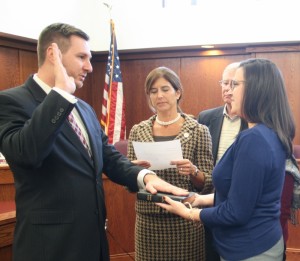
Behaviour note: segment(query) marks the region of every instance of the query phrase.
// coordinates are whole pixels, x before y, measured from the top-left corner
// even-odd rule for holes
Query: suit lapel
[[[70,125],[67,120],[66,120],[64,124],[63,125],[62,129],[62,133],[76,148],[83,156],[89,163],[91,160],[88,154],[88,153],[80,140],[77,135],[74,131]]]
[[[89,138],[90,148],[92,152],[92,155],[96,169],[99,167],[99,160],[95,160],[98,159],[101,155],[101,151],[100,153],[99,149],[101,146],[99,144],[102,139],[98,134],[98,130],[96,128],[95,130],[95,125],[92,118],[90,113],[81,106],[79,102],[75,105],[75,106],[84,124]],[[93,162],[86,151],[84,147],[82,146],[83,147],[85,151],[85,155],[90,160],[88,161]]]
[[[211,134],[213,147],[213,155],[215,160],[217,157],[217,153],[218,153],[217,149],[219,145],[220,135],[222,128],[223,118],[223,114],[218,112],[215,117],[211,120],[209,129]]]
[[[181,115],[185,118],[185,119],[184,123],[176,139],[180,139],[181,145],[182,145],[185,143],[189,142],[189,141],[193,136],[193,134],[194,128],[199,124],[195,121],[190,119],[184,114]]]
[[[77,135],[72,128],[67,119],[66,119],[64,124],[63,125],[61,133],[66,137],[66,139],[70,141],[77,150],[81,153],[83,157],[89,164],[93,165],[93,161],[88,154],[87,150],[86,149],[80,140]],[[89,127],[87,125],[85,119],[88,117],[85,117],[78,105],[75,106],[78,111],[85,126],[89,136],[90,144],[92,144],[91,137],[91,136],[88,130],[89,130]],[[94,156],[93,149],[92,151],[92,152]]]
[[[25,84],[25,88],[28,88],[29,91],[37,102],[40,103],[44,100],[47,94],[45,93],[41,87],[37,84],[35,80],[33,80],[33,76],[30,76],[27,80]]]

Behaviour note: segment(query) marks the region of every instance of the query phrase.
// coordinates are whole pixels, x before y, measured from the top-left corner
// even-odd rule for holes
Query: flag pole
[[[108,134],[109,121],[109,117],[110,113],[109,114],[110,108],[110,100],[111,94],[112,76],[114,74],[110,74],[109,87],[109,91],[106,108],[107,112],[106,113],[106,118],[105,123],[101,118],[101,124],[104,128],[106,134]],[[107,7],[109,11],[110,23],[110,28],[111,44],[115,44],[114,43],[112,39],[112,33],[114,33],[114,25],[113,21],[111,17],[112,17],[111,13],[112,7],[112,5],[106,2],[103,2],[103,5]],[[108,51],[110,54],[111,45],[110,48]],[[112,66],[111,68],[113,68],[113,63]],[[112,61],[114,61],[113,58]]]
[[[114,45],[115,43],[114,27],[114,23],[112,19],[110,19],[110,23],[111,39],[111,44],[110,49],[112,50],[111,53],[111,69],[112,71],[113,72],[114,65],[115,51]],[[110,72],[109,89],[109,97],[107,107],[108,111],[107,112],[107,122],[105,126],[105,132],[108,133],[108,129],[110,121],[110,105],[112,92],[113,74],[114,73],[111,73]]]
[[[110,19],[110,42],[107,65],[106,68],[105,81],[103,90],[102,111],[101,120],[101,124],[105,132],[108,137],[108,143],[113,144],[118,141],[126,138],[126,130],[125,107],[124,92],[123,88],[122,75],[120,66],[120,62],[118,54],[117,46],[117,42],[115,32],[115,28],[113,19]]]

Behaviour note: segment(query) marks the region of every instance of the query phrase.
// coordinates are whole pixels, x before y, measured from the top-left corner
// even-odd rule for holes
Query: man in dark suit
[[[0,92],[0,150],[4,155],[14,175],[16,191],[16,223],[13,247],[13,257],[15,261],[43,261],[47,260],[78,261],[86,260],[91,261],[109,260],[108,245],[105,230],[106,213],[102,180],[103,172],[114,182],[126,186],[133,192],[144,187],[153,194],[159,190],[183,196],[186,192],[165,182],[149,171],[133,164],[108,143],[107,136],[103,133],[94,111],[87,103],[73,96],[76,88],[81,88],[87,73],[92,72],[91,55],[88,43],[89,37],[81,30],[66,24],[52,24],[44,29],[38,40],[38,72],[32,76],[21,86]],[[71,114],[80,133],[76,134],[67,120]],[[120,215],[120,226],[123,219]]]
[[[214,166],[218,162],[227,149],[233,142],[238,133],[243,129],[247,128],[247,123],[236,115],[231,113],[231,105],[232,93],[228,92],[230,90],[230,86],[235,74],[235,72],[239,65],[239,63],[232,63],[225,68],[223,72],[222,78],[219,82],[222,92],[222,96],[225,106],[221,106],[219,107],[206,110],[199,113],[198,118],[198,122],[205,125],[209,128],[212,139],[212,149],[214,160]],[[220,259],[218,253],[214,250],[213,243],[213,238],[211,232],[208,228],[205,228],[206,257],[206,261],[219,261]]]

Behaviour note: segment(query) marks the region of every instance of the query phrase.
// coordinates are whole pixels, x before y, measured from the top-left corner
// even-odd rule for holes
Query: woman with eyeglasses
[[[156,203],[161,207],[172,213],[179,215],[192,222],[203,223],[212,230],[215,241],[216,248],[220,255],[222,260],[246,260],[281,261],[284,247],[280,222],[280,202],[285,173],[285,160],[292,157],[292,143],[295,133],[295,125],[287,97],[284,83],[281,73],[274,63],[265,59],[249,59],[241,62],[231,83],[232,101],[232,111],[247,121],[249,129],[242,131],[237,137],[234,143],[230,146],[214,169],[212,175],[215,188],[215,194],[205,195],[198,195],[192,205],[188,206],[165,197],[168,204]]]

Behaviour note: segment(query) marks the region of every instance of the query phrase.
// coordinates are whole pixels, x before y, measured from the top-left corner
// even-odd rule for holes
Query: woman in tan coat
[[[165,67],[158,67],[150,72],[146,79],[145,86],[146,93],[150,107],[156,114],[149,119],[134,126],[131,130],[129,138],[128,157],[133,161],[139,165],[133,148],[132,141],[146,142],[159,142],[180,139],[184,159],[171,162],[177,167],[160,170],[155,170],[158,176],[170,183],[185,189],[203,194],[212,193],[211,173],[213,168],[212,145],[209,131],[207,127],[198,123],[193,119],[187,115],[181,112],[178,104],[182,96],[183,89],[179,78],[173,71]],[[168,213],[151,202],[137,200],[136,209],[137,216],[136,220],[135,245],[136,261],[159,261],[165,260],[174,261],[178,260],[199,261],[204,260],[205,252],[204,231],[203,227],[197,228],[190,222],[182,219],[172,214]]]

